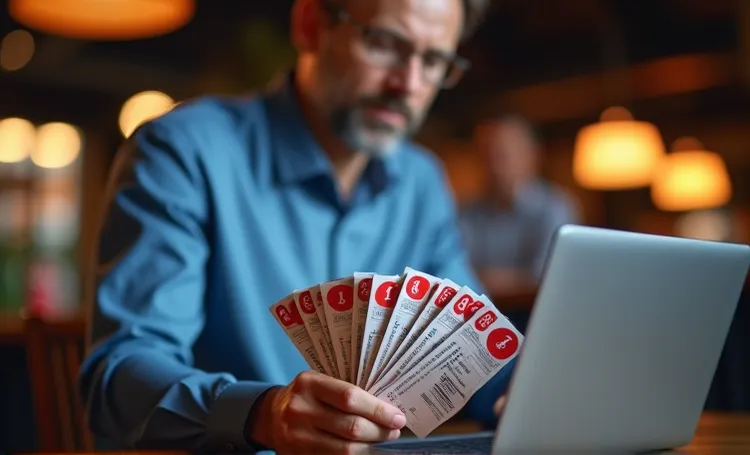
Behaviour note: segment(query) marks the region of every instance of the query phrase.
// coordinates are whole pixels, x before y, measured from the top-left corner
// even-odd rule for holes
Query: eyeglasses
[[[363,58],[373,65],[389,69],[402,67],[407,64],[412,55],[418,54],[421,60],[422,76],[426,83],[444,89],[452,88],[458,83],[470,66],[470,62],[466,59],[456,55],[436,50],[429,50],[420,54],[409,40],[392,31],[382,28],[366,25],[359,23],[345,10],[331,1],[321,0],[320,4],[322,9],[336,22],[345,23],[357,29],[361,36],[358,48]]]

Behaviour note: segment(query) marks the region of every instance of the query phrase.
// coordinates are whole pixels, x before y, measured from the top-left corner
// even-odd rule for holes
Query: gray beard
[[[409,128],[405,131],[397,129],[385,124],[377,124],[365,121],[357,108],[336,111],[331,118],[331,124],[336,135],[351,149],[376,157],[385,157],[393,153],[401,142],[410,136],[413,128]]]

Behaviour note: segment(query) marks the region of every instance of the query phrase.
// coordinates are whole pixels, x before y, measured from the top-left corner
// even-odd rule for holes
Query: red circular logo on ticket
[[[449,286],[445,286],[442,290],[438,296],[435,301],[435,305],[439,308],[443,308],[457,293],[457,289],[453,288]]]
[[[505,328],[496,328],[488,335],[487,344],[488,352],[495,358],[499,360],[506,360],[515,354],[519,346],[519,340],[515,333],[509,329]]]
[[[415,300],[420,300],[424,298],[427,294],[430,289],[430,285],[429,281],[425,278],[420,276],[415,276],[410,279],[406,285],[406,292],[409,297]]]
[[[454,307],[454,312],[458,315],[462,315],[468,306],[474,302],[471,296],[465,294],[455,302]]]
[[[331,308],[337,311],[345,311],[350,310],[353,306],[353,290],[352,286],[345,284],[339,284],[330,288],[327,294],[327,302]]]
[[[372,283],[372,278],[365,278],[360,281],[358,288],[358,298],[362,301],[369,301],[371,291]]]
[[[400,291],[399,287],[397,283],[393,281],[386,281],[379,286],[376,291],[375,300],[377,304],[383,307],[388,308],[392,308],[395,306],[399,291]]]
[[[475,327],[477,331],[482,332],[486,330],[489,326],[497,320],[497,315],[493,311],[489,310],[475,320]]]
[[[316,310],[313,302],[311,293],[309,291],[305,291],[300,294],[298,298],[300,306],[303,312],[307,314],[314,314]]]
[[[289,308],[281,304],[276,307],[276,313],[279,319],[284,327],[289,327],[293,325],[298,323],[302,323],[300,315],[293,301],[289,303]]]
[[[464,321],[468,321],[476,312],[485,306],[483,302],[478,300],[477,300],[467,306],[464,312]]]

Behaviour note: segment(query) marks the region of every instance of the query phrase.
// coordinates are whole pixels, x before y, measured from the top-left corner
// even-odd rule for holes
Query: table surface
[[[674,450],[659,453],[678,455],[733,455],[737,454],[750,455],[750,414],[739,414],[705,413],[701,419],[694,438],[691,444],[685,447]],[[478,427],[465,423],[457,423],[453,424],[447,423],[432,434],[436,435],[462,433],[479,431]]]
[[[750,454],[750,414],[728,414],[706,413],[701,420],[692,443],[686,447],[672,452],[679,454],[709,454],[714,455],[729,454]]]
[[[691,444],[685,447],[670,451],[658,452],[662,454],[685,455],[750,455],[750,414],[732,414],[706,413],[701,419],[695,436]],[[454,423],[448,422],[432,434],[451,434],[472,432],[478,430],[474,425],[458,422]],[[103,455],[188,455],[182,452],[168,451],[131,451],[127,452],[97,452]],[[81,453],[78,455],[92,455],[95,453]]]

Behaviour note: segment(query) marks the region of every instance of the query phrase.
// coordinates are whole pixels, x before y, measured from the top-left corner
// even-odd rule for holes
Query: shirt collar
[[[297,183],[320,175],[332,176],[332,169],[330,160],[313,135],[304,117],[294,86],[294,73],[289,73],[276,86],[270,89],[266,96],[266,101],[273,156],[279,179],[283,183]],[[399,145],[399,149],[384,158],[373,158],[362,178],[375,180],[370,182],[377,190],[393,179],[397,178],[401,171],[399,156],[403,145]]]

